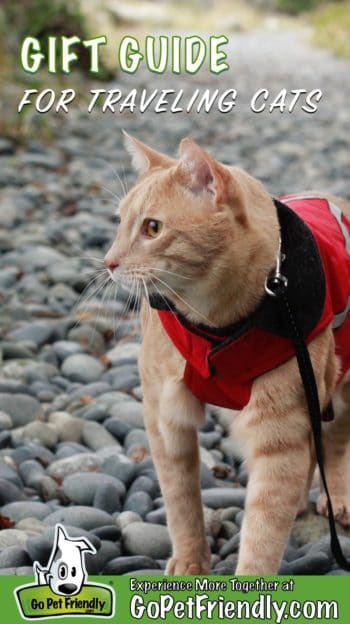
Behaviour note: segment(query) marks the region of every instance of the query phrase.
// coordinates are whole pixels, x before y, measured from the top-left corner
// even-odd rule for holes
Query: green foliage
[[[0,0],[0,34],[2,35],[0,43],[0,54],[3,58],[6,53],[9,57],[10,62],[18,58],[18,52],[25,37],[30,36],[37,38],[41,44],[41,50],[46,54],[49,36],[57,37],[64,36],[69,37],[74,35],[83,40],[91,38],[91,22],[89,26],[82,7],[83,0],[24,0],[10,0],[2,4]],[[89,65],[89,51],[80,43],[76,49],[79,56],[79,70],[88,71]],[[103,59],[100,68],[100,73],[96,78],[104,79],[111,77],[111,72],[104,66]]]
[[[45,44],[45,39],[47,35],[64,35],[69,36],[73,34],[80,36],[84,36],[84,20],[81,13],[79,0],[26,0],[24,7],[22,0],[12,0],[3,6],[3,20],[8,34],[7,39],[11,50],[20,43],[25,36],[32,36],[37,38]]]
[[[275,0],[276,9],[289,14],[298,14],[304,11],[308,11],[314,8],[322,2],[319,0]]]
[[[314,40],[316,44],[329,49],[338,55],[350,58],[350,1],[345,2],[329,4],[321,10],[316,12],[312,19],[312,23],[315,30]]]
[[[343,4],[344,0],[323,0],[251,0],[252,3],[264,10],[272,10],[282,12],[291,15],[297,15],[301,13],[314,10],[325,5],[334,5]]]

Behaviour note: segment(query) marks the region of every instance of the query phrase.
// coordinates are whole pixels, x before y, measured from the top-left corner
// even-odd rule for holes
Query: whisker
[[[173,271],[168,270],[159,268],[157,267],[140,267],[140,269],[156,271],[158,271],[166,273],[182,279],[191,280],[195,280],[193,279],[195,278],[183,275],[182,275]]]
[[[197,310],[192,306],[185,300],[172,288],[165,282],[158,277],[153,275],[153,278],[157,280],[158,281],[177,297],[191,310],[196,314],[197,314],[201,317],[210,325],[211,323],[209,319],[207,317]]]
[[[80,260],[87,260],[93,262],[103,263],[103,258],[99,258],[91,256],[76,256],[74,257]]]
[[[98,274],[91,280],[90,280],[81,293],[78,299],[73,308],[73,311],[84,302],[85,302],[96,294],[100,290],[100,286],[102,286],[108,282],[109,276],[107,276],[101,285],[96,286],[95,282],[102,278],[102,274]],[[94,288],[90,294],[89,291],[92,287],[94,283]]]
[[[101,184],[99,184],[100,188],[111,194],[114,198],[116,198],[119,203],[121,200],[120,196],[119,196],[114,192],[112,191],[108,188]]]

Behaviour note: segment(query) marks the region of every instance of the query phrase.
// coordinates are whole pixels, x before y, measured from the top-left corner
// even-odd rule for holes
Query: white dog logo
[[[55,540],[49,561],[46,568],[42,567],[37,561],[33,565],[37,585],[49,585],[51,589],[55,594],[62,595],[74,595],[80,592],[83,584],[87,577],[87,573],[85,567],[85,552],[95,554],[96,550],[87,538],[70,538],[62,525],[56,525]]]

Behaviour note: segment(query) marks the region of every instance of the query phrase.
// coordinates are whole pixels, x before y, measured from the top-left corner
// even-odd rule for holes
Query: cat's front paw
[[[346,528],[350,527],[350,501],[344,496],[332,496],[331,498],[334,516],[335,520],[342,526]],[[317,512],[321,515],[328,517],[328,505],[327,498],[325,494],[321,494],[318,499],[317,504]]]
[[[210,558],[206,556],[205,557],[181,558],[177,558],[173,557],[168,561],[165,572],[166,575],[204,575],[209,574],[210,570]]]

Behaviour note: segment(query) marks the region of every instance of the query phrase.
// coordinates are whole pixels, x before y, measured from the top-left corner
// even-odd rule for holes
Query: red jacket
[[[336,351],[341,360],[342,369],[339,380],[350,367],[350,222],[336,206],[323,199],[309,197],[301,198],[290,196],[275,201],[281,229],[282,250],[285,258],[282,264],[282,273],[288,277],[288,296],[293,308],[299,327],[307,344],[328,325],[332,322],[336,346]],[[284,325],[274,299],[266,294],[260,305],[249,317],[231,326],[218,330],[199,325],[193,325],[174,308],[170,311],[162,306],[158,298],[153,298],[152,306],[157,308],[160,319],[167,333],[186,361],[184,381],[195,396],[201,401],[233,409],[241,409],[249,402],[253,380],[294,356],[294,349],[290,339],[285,336]]]

